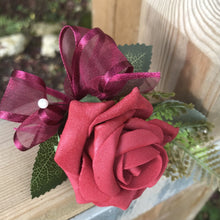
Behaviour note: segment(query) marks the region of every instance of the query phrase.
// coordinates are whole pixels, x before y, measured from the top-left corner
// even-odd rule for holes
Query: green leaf
[[[151,102],[150,103],[154,105],[162,102],[166,100],[168,100],[175,96],[175,93],[173,92],[162,92],[156,91],[152,91],[144,94],[141,94],[147,99]]]
[[[152,115],[150,118],[150,119],[154,119],[155,118],[169,122],[172,122],[172,124],[175,124],[173,120],[181,115],[183,115],[190,110],[193,109],[193,105],[191,104],[187,104],[179,101],[173,100],[167,100],[155,105],[154,106],[154,110]],[[177,121],[179,121],[178,119]]]
[[[101,102],[97,97],[90,95],[88,95],[86,96],[79,101],[84,102],[89,102],[96,103]]]
[[[151,62],[152,52],[152,46],[147,46],[144,44],[135,44],[131,45],[122,45],[124,46],[119,45],[118,47],[119,49],[133,66],[134,68],[134,72],[146,72],[149,70]]]
[[[31,182],[31,192],[32,198],[40,196],[54,188],[58,185],[62,183],[67,178],[65,174],[61,168],[55,163],[54,158],[55,154],[54,150],[54,146],[57,146],[58,142],[57,134],[45,142],[41,144],[40,143],[40,148],[37,155],[33,169],[32,177]]]

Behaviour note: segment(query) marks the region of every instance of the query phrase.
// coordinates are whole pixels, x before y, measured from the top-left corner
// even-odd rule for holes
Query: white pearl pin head
[[[47,99],[43,98],[42,98],[38,100],[38,104],[39,108],[44,109],[46,109],[47,108],[49,104]]]

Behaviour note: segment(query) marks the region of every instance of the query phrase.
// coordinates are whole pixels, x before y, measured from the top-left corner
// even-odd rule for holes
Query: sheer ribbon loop
[[[136,73],[133,72],[133,66],[128,61],[118,48],[113,39],[101,31],[99,28],[89,29],[79,27],[65,26],[61,31],[59,40],[61,57],[62,57],[63,63],[67,72],[67,77],[65,85],[65,90],[69,98],[80,99],[88,93],[101,99],[111,99],[117,96],[117,93],[125,91],[129,92],[133,89],[135,82],[143,92],[149,91],[155,87],[158,82],[160,77],[160,73],[146,73],[148,72]],[[128,82],[132,80],[132,84]],[[119,75],[123,74],[123,76]]]

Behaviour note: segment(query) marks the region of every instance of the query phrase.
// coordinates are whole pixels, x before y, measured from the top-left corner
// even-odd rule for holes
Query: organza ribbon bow
[[[159,80],[160,74],[147,72],[133,73],[133,67],[117,47],[113,39],[104,33],[99,28],[89,29],[80,27],[64,26],[61,31],[59,40],[60,52],[67,74],[64,84],[64,88],[65,94],[47,87],[41,78],[29,73],[18,70],[14,70],[0,104],[0,118],[7,120],[22,123],[16,130],[14,136],[14,141],[15,145],[18,149],[23,151],[43,142],[55,135],[63,121],[65,114],[67,113],[70,101],[74,99],[79,100],[88,94],[95,96],[101,99],[109,99],[114,98],[117,94],[123,90],[130,91],[135,85],[141,87],[141,91],[145,92],[153,89],[156,84]],[[132,88],[129,88],[129,81],[132,80]]]

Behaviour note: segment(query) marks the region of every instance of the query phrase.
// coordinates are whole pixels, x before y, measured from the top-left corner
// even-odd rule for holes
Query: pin
[[[48,107],[48,103],[49,104],[47,99],[43,98],[42,98],[38,100],[38,104],[39,108],[44,109],[46,109]]]

